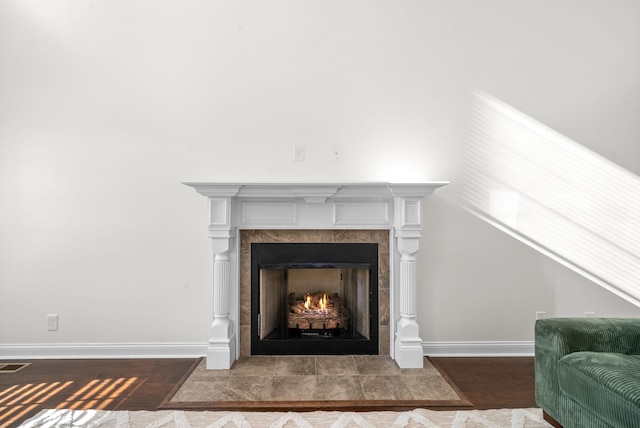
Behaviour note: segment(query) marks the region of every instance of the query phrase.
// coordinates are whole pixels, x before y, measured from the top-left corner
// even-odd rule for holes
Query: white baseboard
[[[101,358],[196,358],[204,356],[209,343],[180,343],[73,343],[49,344],[45,343],[39,344],[0,344],[0,359],[71,359],[90,358],[94,359]]]
[[[503,357],[530,356],[534,355],[534,341],[469,341],[467,342],[423,342],[422,346],[425,355],[435,357]]]
[[[26,359],[38,359],[123,358],[197,358],[205,356],[208,348],[208,342],[199,343],[179,342],[177,343],[106,343],[30,344],[0,344],[0,360],[5,359],[21,360]],[[422,346],[424,355],[434,357],[501,357],[534,356],[534,341],[505,341],[499,342],[475,341],[473,342],[423,342]]]

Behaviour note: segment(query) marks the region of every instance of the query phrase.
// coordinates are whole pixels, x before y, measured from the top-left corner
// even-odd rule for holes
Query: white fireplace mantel
[[[390,257],[391,274],[390,283],[391,340],[390,353],[401,368],[423,367],[423,354],[417,321],[416,294],[417,285],[416,270],[416,258],[423,226],[422,199],[439,187],[446,185],[446,181],[414,183],[365,182],[361,183],[252,183],[184,182],[209,200],[209,236],[212,240],[214,256],[213,299],[213,318],[206,360],[207,369],[229,369],[239,354],[239,324],[239,257],[237,245],[239,229],[388,229],[392,235]]]

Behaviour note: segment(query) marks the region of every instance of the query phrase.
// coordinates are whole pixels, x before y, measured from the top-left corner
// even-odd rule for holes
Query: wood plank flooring
[[[115,410],[156,410],[195,363],[197,359],[146,359],[110,360],[93,359],[89,360],[32,360],[30,366],[18,372],[0,374],[0,427],[15,427],[44,408],[89,408]],[[440,367],[473,404],[475,409],[536,407],[534,396],[534,372],[533,357],[517,358],[435,358],[431,360]]]
[[[475,409],[520,408],[528,408],[537,407],[535,400],[535,380],[534,361],[533,357],[474,358],[431,358],[443,370],[465,395],[468,400],[473,404]]]

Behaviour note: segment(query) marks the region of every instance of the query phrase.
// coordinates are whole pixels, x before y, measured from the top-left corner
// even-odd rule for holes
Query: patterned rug
[[[516,428],[550,427],[543,419],[541,409],[515,409],[456,411],[437,411],[421,409],[404,412],[324,412],[320,411],[304,413],[282,412],[205,412],[183,411],[97,411],[45,410],[19,426],[26,428],[64,427],[119,428],[244,428],[311,428],[315,427],[338,428],[372,428],[381,427],[388,428],[441,427],[462,428],[469,427],[478,428],[482,427],[493,428],[507,427]]]
[[[205,361],[201,360],[161,405],[160,409],[193,410],[268,411],[301,411],[332,410],[349,411],[406,410],[417,408],[464,408],[473,406],[459,390],[427,357],[424,361],[424,369],[402,369],[388,356],[364,356],[270,356],[249,357],[238,360],[230,370],[206,370]]]

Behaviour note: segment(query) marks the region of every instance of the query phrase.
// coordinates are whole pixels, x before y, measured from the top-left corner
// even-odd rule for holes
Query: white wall
[[[637,0],[482,1],[239,1],[68,0],[64,1],[5,0],[0,3],[0,343],[41,343],[206,342],[212,309],[210,245],[206,237],[206,200],[179,183],[190,180],[319,180],[452,180],[451,184],[427,199],[419,271],[419,305],[426,307],[419,320],[424,341],[531,341],[535,311],[559,315],[640,316],[640,310],[599,288],[462,210],[457,198],[470,90],[477,87],[640,175],[640,4]],[[60,314],[60,331],[46,332],[47,313]],[[293,145],[306,146],[306,161],[293,162]],[[342,147],[342,160],[331,160],[329,149],[336,144]]]

